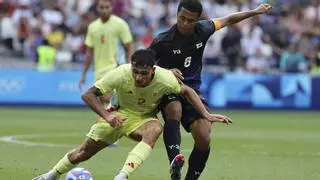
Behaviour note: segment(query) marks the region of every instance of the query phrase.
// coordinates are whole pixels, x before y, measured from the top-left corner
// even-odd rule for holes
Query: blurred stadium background
[[[203,81],[201,92],[207,99],[212,110],[227,114],[235,120],[231,127],[216,126],[212,134],[212,144],[213,150],[207,167],[201,179],[206,180],[222,179],[227,180],[320,180],[319,164],[320,160],[320,94],[320,0],[268,0],[274,7],[272,13],[247,20],[234,26],[220,30],[213,35],[207,44],[203,61],[204,65]],[[80,98],[81,93],[78,87],[85,50],[83,43],[88,24],[96,17],[96,1],[90,0],[0,0],[0,161],[0,180],[20,180],[29,179],[47,170],[69,149],[79,144],[95,119],[95,115],[86,108]],[[136,49],[147,47],[155,36],[175,23],[177,0],[115,0],[113,12],[127,21],[133,33]],[[117,148],[105,150],[83,165],[93,173],[95,179],[111,179],[122,166],[123,161],[134,143],[124,139]],[[161,138],[154,152],[144,165],[131,178],[138,180],[160,180],[169,179],[168,166]],[[233,12],[254,8],[264,0],[202,0],[204,7],[203,19],[225,16]],[[53,48],[57,49],[56,57],[52,68],[45,71],[38,65],[36,52],[45,38]],[[183,151],[187,156],[192,146],[192,138],[183,132]],[[124,62],[124,52],[119,46],[117,58],[120,64]],[[93,76],[91,72],[87,88],[92,82]]]

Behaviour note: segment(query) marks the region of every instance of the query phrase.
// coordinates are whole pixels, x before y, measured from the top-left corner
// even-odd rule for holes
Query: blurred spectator
[[[21,50],[24,46],[25,40],[28,38],[31,32],[31,29],[28,19],[24,17],[23,17],[19,20],[17,28],[17,35],[18,41],[20,44]]]
[[[213,35],[208,41],[204,51],[204,64],[211,65],[222,65],[224,64],[223,59],[224,61],[223,54],[220,47],[221,46],[216,40]]]
[[[141,40],[144,46],[145,47],[149,47],[149,46],[152,42],[154,37],[153,35],[153,31],[152,27],[149,27],[146,33],[144,33],[146,34],[142,36]]]
[[[43,36],[46,36],[51,30],[51,25],[48,23],[44,21],[43,17],[39,14],[36,16],[35,17],[34,21],[31,22],[32,27],[34,28],[38,28],[40,29]]]
[[[314,44],[312,42],[312,34],[309,32],[303,32],[298,40],[298,45],[297,43],[298,49],[303,55],[309,59],[310,59],[314,58],[315,54]]]
[[[283,72],[295,73],[304,72],[308,71],[307,70],[307,61],[302,53],[298,51],[298,44],[296,43],[292,43],[291,45],[290,43],[288,50],[282,53],[281,58],[280,67]]]
[[[37,59],[37,50],[40,45],[42,45],[44,38],[43,38],[41,30],[38,28],[34,28],[31,33],[28,40],[27,52],[28,56],[31,60],[36,61]]]
[[[0,25],[1,39],[6,48],[10,49],[8,50],[13,50],[13,42],[15,35],[15,30],[14,25],[12,20],[7,11],[2,18]]]
[[[50,32],[46,35],[46,39],[50,45],[58,49],[61,47],[64,40],[64,32],[60,29],[58,25],[54,25],[51,32]]]
[[[306,20],[314,21],[317,20],[319,21],[320,19],[320,1],[318,0],[309,0],[312,2],[305,8],[304,12],[304,16]]]
[[[256,48],[256,51],[254,55],[250,57],[249,58],[246,63],[246,68],[248,72],[255,73],[260,73],[267,72],[269,67],[269,65],[267,57],[262,51],[260,48]]]
[[[77,0],[72,7],[71,9],[67,9],[66,14],[66,19],[65,23],[68,29],[73,29],[74,27],[78,27],[81,20],[81,17],[79,12],[78,11],[78,4],[79,4]]]
[[[282,14],[280,17],[280,22],[289,32],[291,34],[294,36],[300,36],[300,35],[302,32],[304,27],[302,26],[301,26],[303,22],[302,15],[303,13],[301,8],[297,5],[298,6],[292,6],[289,10],[282,12]]]
[[[113,12],[114,14],[121,17],[123,14],[125,10],[125,0],[117,0],[113,2],[113,7],[112,5]]]
[[[161,1],[157,0],[149,0],[149,3],[147,3],[145,11],[151,19],[151,23],[153,28],[156,27],[158,27],[160,18],[164,16],[165,12],[165,8],[162,3]]]
[[[60,9],[59,6],[55,5],[53,6],[52,6],[48,8],[44,9],[41,15],[44,20],[44,22],[45,22],[52,25],[62,25],[64,21],[64,17],[63,14]]]
[[[241,40],[241,44],[243,52],[245,57],[249,57],[255,55],[256,53],[256,49],[260,48],[262,44],[262,38],[263,32],[261,28],[258,24],[258,19],[254,19],[251,21],[248,29],[244,29],[243,34],[244,34]]]
[[[279,68],[280,64],[280,58],[282,54],[288,47],[290,43],[289,41],[290,39],[288,30],[284,27],[279,25],[279,26],[274,29],[270,34],[270,40],[271,38],[270,44],[271,42],[274,52],[274,58],[276,59],[275,68]]]
[[[14,10],[12,17],[13,22],[16,27],[18,26],[21,20],[21,18],[27,18],[25,19],[29,22],[31,22],[33,18],[33,13],[31,9],[30,10],[31,1],[29,0],[19,0],[18,3],[18,8]]]
[[[241,63],[240,64],[241,46],[241,42],[240,44],[241,38],[241,33],[238,27],[234,25],[229,27],[228,28],[227,34],[225,36],[222,40],[221,45],[223,51],[227,59],[229,68],[230,71],[234,71]]]
[[[11,2],[0,0],[0,17],[2,14],[6,14],[10,16],[11,16],[15,9],[15,5],[10,3]]]
[[[56,49],[50,45],[48,41],[46,40],[44,40],[42,45],[40,45],[37,49],[37,67],[38,71],[45,72],[49,72],[54,70],[55,59],[56,55]]]
[[[237,11],[238,9],[236,5],[233,1],[223,0],[208,0],[204,2],[204,10],[205,14],[204,17],[207,18],[214,18],[226,16]]]
[[[64,49],[69,51],[72,53],[73,61],[76,62],[80,62],[83,60],[79,59],[79,58],[83,57],[80,55],[84,55],[83,49],[82,49],[84,38],[84,34],[83,36],[80,32],[80,29],[75,28],[72,32],[67,34],[63,48]]]

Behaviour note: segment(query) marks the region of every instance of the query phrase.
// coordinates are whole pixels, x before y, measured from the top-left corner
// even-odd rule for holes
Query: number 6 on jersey
[[[184,66],[185,67],[189,67],[191,64],[192,57],[190,56],[186,58],[185,57]]]

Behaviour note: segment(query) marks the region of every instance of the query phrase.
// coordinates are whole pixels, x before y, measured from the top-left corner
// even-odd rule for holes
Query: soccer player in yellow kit
[[[128,62],[133,52],[132,35],[130,29],[128,25],[124,20],[117,16],[112,14],[112,4],[111,0],[100,0],[97,7],[100,17],[94,21],[89,25],[85,41],[86,49],[83,71],[79,84],[80,90],[86,81],[86,74],[88,71],[92,60],[94,59],[94,70],[95,80],[97,80],[103,76],[103,74],[110,70],[115,68],[118,64],[116,58],[117,47],[120,39],[125,48],[127,53],[127,62]]]
[[[112,14],[112,4],[111,0],[99,0],[97,7],[98,12],[100,17],[94,21],[89,25],[85,41],[86,51],[83,70],[81,78],[79,82],[79,87],[81,90],[83,85],[86,81],[86,74],[88,71],[92,61],[94,58],[94,71],[95,81],[101,78],[107,72],[112,69],[116,68],[118,65],[116,58],[116,54],[119,40],[121,41],[125,48],[127,57],[126,58],[128,63],[133,52],[132,35],[130,29],[128,25],[124,20],[117,16]],[[113,94],[112,93],[100,98],[104,102],[108,104],[109,98]],[[117,99],[115,95],[111,99],[111,104],[116,105],[117,103]],[[115,142],[112,146],[116,146],[119,142]]]
[[[60,175],[67,172],[76,166],[81,162],[86,161],[102,149],[104,149],[106,145],[111,144],[124,136],[139,142],[129,154],[123,167],[119,173],[114,179],[117,180],[126,180],[132,173],[150,154],[158,138],[162,132],[162,125],[156,117],[158,110],[158,105],[162,97],[167,94],[183,94],[188,100],[199,112],[204,118],[211,122],[220,122],[228,124],[232,121],[227,117],[222,115],[209,113],[194,90],[186,85],[180,84],[171,71],[155,66],[155,54],[153,50],[139,50],[133,54],[131,64],[122,65],[115,69],[107,73],[82,95],[82,99],[86,102],[89,107],[101,117],[92,127],[83,143],[78,147],[65,155],[49,172],[33,179],[36,180],[54,180],[58,179]],[[112,91],[117,90],[120,108],[116,111],[108,112],[98,98]]]

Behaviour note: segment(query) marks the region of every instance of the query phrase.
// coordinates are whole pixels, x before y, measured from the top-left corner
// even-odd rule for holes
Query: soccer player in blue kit
[[[207,41],[214,32],[222,28],[236,23],[251,17],[269,12],[273,7],[265,2],[255,9],[247,11],[235,13],[225,17],[205,20],[199,20],[202,13],[202,4],[197,0],[181,0],[178,7],[177,16],[177,23],[169,30],[158,35],[151,44],[149,48],[155,50],[157,55],[157,64],[161,67],[169,69],[184,83],[192,88],[200,94],[199,90],[201,82],[202,60],[203,52]],[[204,169],[210,153],[210,145],[211,123],[206,120],[186,101],[185,97],[177,95],[168,95],[163,98],[160,108],[165,122],[163,136],[170,164],[171,180],[181,180],[181,169],[184,163],[184,158],[180,151],[181,138],[180,131],[180,121],[187,132],[191,132],[194,140],[194,146],[188,161],[189,165],[185,180],[195,180],[199,178]]]

